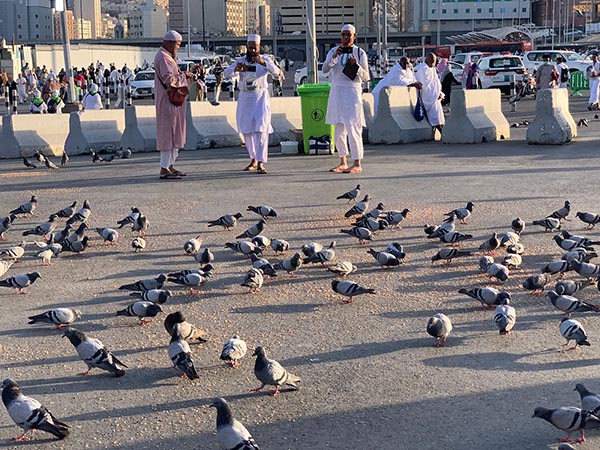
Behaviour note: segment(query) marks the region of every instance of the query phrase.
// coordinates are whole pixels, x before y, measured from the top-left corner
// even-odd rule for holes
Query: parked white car
[[[526,68],[532,73],[543,63],[542,59],[543,55],[548,54],[552,62],[556,64],[556,60],[559,56],[563,57],[570,71],[575,71],[579,70],[585,72],[588,67],[592,65],[591,59],[572,51],[540,50],[525,52],[523,59]]]
[[[510,93],[511,78],[520,78],[526,71],[523,61],[520,56],[512,55],[494,55],[481,58],[477,63],[480,83],[480,87],[484,89],[493,88],[499,88],[505,93]]]
[[[307,83],[307,68],[306,66],[295,71],[294,80],[295,85],[301,85]],[[318,65],[317,78],[317,83],[329,83],[329,76],[330,72],[326,74],[322,72],[323,63],[319,61]]]
[[[153,97],[155,72],[152,70],[146,70],[144,71],[140,71],[136,74],[134,79],[131,85],[131,92],[132,98],[136,99],[140,98],[149,97]]]
[[[484,57],[484,54],[480,52],[470,52],[468,53],[460,53],[455,55],[452,59],[452,61],[459,64],[463,66],[469,62],[476,62],[483,57]]]

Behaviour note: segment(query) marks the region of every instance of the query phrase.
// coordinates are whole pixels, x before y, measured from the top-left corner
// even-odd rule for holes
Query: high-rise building
[[[69,10],[65,11],[67,29],[70,40],[75,38],[75,22],[73,12]],[[55,12],[53,17],[54,21],[54,39],[62,40],[63,36],[62,37],[61,13]]]
[[[76,23],[82,24],[79,19],[89,20],[91,24],[91,38],[96,39],[103,38],[103,26],[101,12],[101,0],[67,0],[68,9],[73,11]],[[82,34],[86,34],[84,29]],[[80,26],[80,35],[82,32]]]
[[[272,34],[271,27],[271,15],[270,11],[271,9],[269,3],[264,3],[259,6],[259,23],[257,31],[260,35],[268,36]]]
[[[16,42],[34,40],[44,41],[53,40],[54,30],[53,19],[49,0],[0,0],[0,36],[4,36],[9,41],[14,38]]]
[[[169,0],[169,11],[168,28],[179,31],[185,38],[188,26],[187,21],[187,11],[190,10],[190,26],[195,40],[204,35],[208,36],[212,34],[219,35],[241,36],[245,35],[247,31],[246,20],[246,0]]]
[[[129,37],[163,37],[167,31],[168,13],[165,9],[155,4],[146,4],[141,6],[129,15]]]

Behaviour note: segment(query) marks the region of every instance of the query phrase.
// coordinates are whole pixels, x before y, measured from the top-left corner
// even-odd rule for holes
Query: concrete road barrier
[[[497,89],[487,89],[485,90],[459,90],[452,93],[451,113],[443,129],[442,138],[443,143],[473,144],[511,138],[509,124],[501,111],[501,92]]]
[[[528,144],[544,144],[557,145],[566,143],[572,141],[577,135],[577,127],[570,113],[569,108],[568,90],[565,88],[561,89],[550,89],[538,91],[536,95],[536,113],[534,121],[528,126],[526,137]]]
[[[190,150],[206,148],[214,148],[238,146],[241,145],[242,140],[237,131],[236,122],[236,102],[227,102],[223,101],[217,107],[207,102],[188,102],[186,128],[186,143],[184,147],[186,150]]]
[[[136,106],[129,106],[125,108],[125,129],[120,141],[120,146],[124,148],[130,148],[134,151],[156,151],[156,113],[154,105],[138,105]]]
[[[69,128],[69,114],[46,114],[42,115],[22,114],[19,115],[5,115],[2,119],[2,142],[0,146],[0,158],[15,158],[23,156],[30,156],[38,150],[48,156],[62,156],[65,141]]]
[[[411,143],[425,141],[430,141],[434,139],[434,133],[432,128],[426,119],[419,122],[413,117],[414,106],[417,100],[417,96],[416,89],[403,86],[390,86],[381,90],[378,104],[377,119],[373,123],[369,131],[369,143],[374,144],[386,144]]]
[[[274,131],[269,137],[269,146],[279,145],[282,141],[295,140],[295,134],[290,131],[292,129],[302,129],[302,123],[301,100],[300,97],[271,97],[271,121]]]
[[[363,103],[363,111],[365,116],[366,128],[371,129],[373,125],[374,121],[374,98],[372,93],[363,93],[362,97]]]
[[[116,146],[120,145],[121,138],[125,128],[125,119],[124,110],[91,110],[71,113],[69,123],[69,133],[66,140],[64,148],[69,155],[74,154],[82,154],[87,153],[90,147],[97,149],[100,147],[109,145]]]

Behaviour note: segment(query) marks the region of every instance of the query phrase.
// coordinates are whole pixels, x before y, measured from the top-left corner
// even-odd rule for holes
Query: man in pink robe
[[[177,63],[177,51],[181,45],[182,37],[177,31],[170,31],[165,35],[162,45],[156,55],[154,61],[155,77],[154,84],[156,115],[157,139],[157,148],[160,152],[160,179],[180,179],[187,174],[174,169],[174,163],[178,155],[179,149],[183,148],[186,138],[186,102],[179,106],[172,105],[168,97],[166,87],[171,86],[175,87],[188,86],[188,81],[193,75],[189,72],[181,72]]]

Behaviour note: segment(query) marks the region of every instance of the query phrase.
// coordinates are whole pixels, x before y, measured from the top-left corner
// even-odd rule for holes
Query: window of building
[[[477,8],[477,13],[482,13],[482,8]]]
[[[435,15],[436,13],[436,9],[432,9],[431,12],[431,13]]]
[[[442,14],[446,14],[447,13],[447,9],[443,8],[442,10]]]
[[[513,8],[513,13],[516,13],[517,12],[517,8]]]
[[[468,24],[472,22],[469,20],[464,20],[464,24]]]
[[[470,8],[466,8],[465,11],[465,13],[468,13],[466,14],[470,13]]]
[[[506,12],[506,8],[502,7],[499,9],[499,11],[502,15],[503,14]]]
[[[39,24],[35,24],[37,25],[34,27],[39,28]]]
[[[493,13],[493,8],[489,8],[489,13]]]
[[[18,29],[21,29],[21,24],[19,24],[18,27]]]
[[[522,10],[522,12],[527,12],[527,8],[525,7],[523,7]]]
[[[458,14],[458,9],[456,8],[454,8],[453,11],[454,14]]]
[[[37,19],[38,18],[38,14],[35,14],[35,18]]]
[[[480,21],[479,19],[475,21],[477,24],[481,24],[481,19]]]

